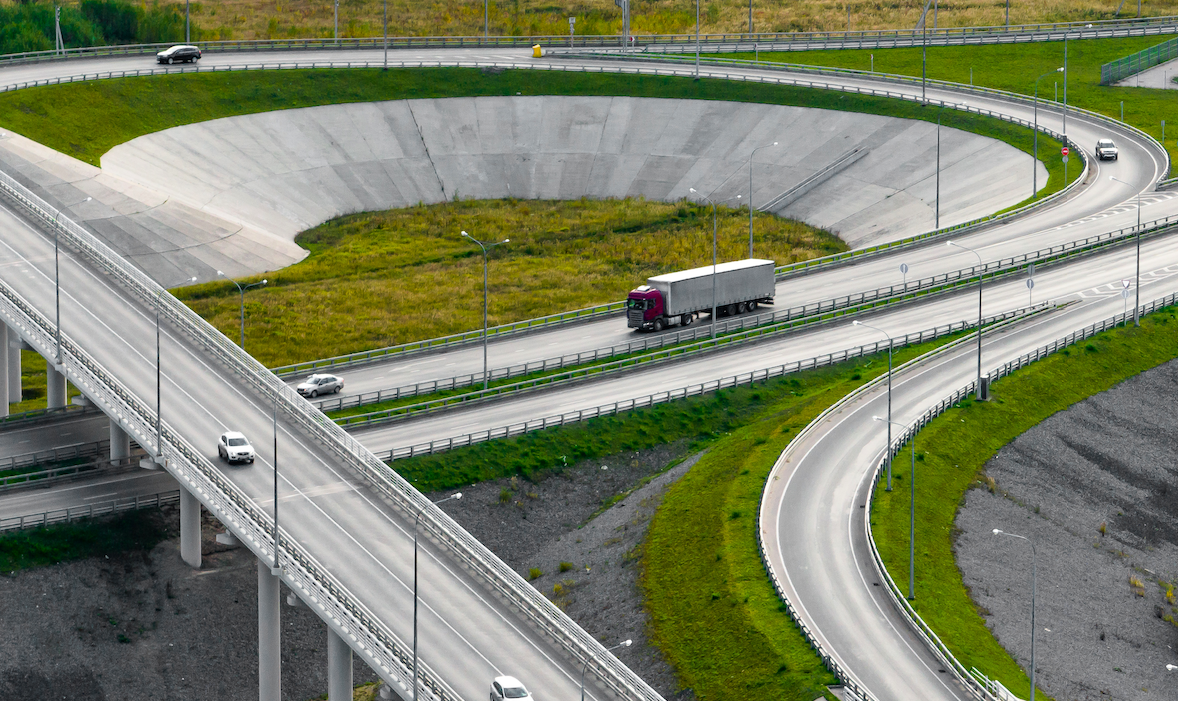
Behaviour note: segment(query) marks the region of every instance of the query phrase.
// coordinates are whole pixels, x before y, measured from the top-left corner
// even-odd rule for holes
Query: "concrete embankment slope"
[[[97,236],[166,287],[184,284],[195,275],[203,282],[215,277],[218,269],[233,277],[285,267],[302,259],[307,253],[287,238],[278,237],[264,230],[202,210],[146,184],[124,180],[6,130],[0,130],[0,168],[71,218],[86,225]]]
[[[727,102],[613,97],[520,96],[416,100],[324,106],[233,117],[179,127],[140,137],[111,150],[102,158],[103,172],[150,187],[208,213],[286,238],[342,214],[461,199],[516,197],[548,199],[642,197],[669,201],[690,196],[689,187],[734,205],[748,203],[748,156],[754,147],[780,142],[758,152],[753,166],[755,206],[780,201],[777,213],[832,230],[856,248],[933,229],[936,182],[936,125],[925,122],[804,108]],[[997,211],[1031,195],[1032,158],[1002,142],[947,128],[941,131],[941,225],[945,226]],[[1038,163],[1040,187],[1046,182],[1046,170]]]

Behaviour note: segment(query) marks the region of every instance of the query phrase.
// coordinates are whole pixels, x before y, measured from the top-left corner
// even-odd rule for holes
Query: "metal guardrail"
[[[289,377],[325,369],[345,367],[369,363],[392,357],[403,357],[411,354],[453,347],[481,341],[483,337],[482,329],[366,351],[358,352],[271,368],[273,373],[281,377]],[[488,338],[495,338],[549,328],[556,326],[586,321],[622,313],[626,305],[624,300],[571,311],[544,316],[487,328]]]
[[[859,312],[902,301],[906,295],[926,295],[951,290],[981,273],[987,280],[1019,272],[1020,267],[1028,263],[1048,265],[1132,240],[1136,235],[1136,228],[1125,227],[1119,230],[1085,238],[935,276],[784,310],[716,322],[718,335],[759,328],[759,337],[792,332],[820,322],[820,316],[846,310]],[[662,349],[710,336],[710,327],[695,327],[607,347],[489,370],[488,378],[492,381],[579,366],[622,355]],[[477,372],[438,380],[314,402],[324,413],[470,386],[483,381],[483,373]],[[343,426],[378,423],[364,418],[404,417],[423,409],[429,411],[509,393],[515,388],[531,388],[533,383],[519,383],[510,387],[497,388],[337,420]],[[1178,214],[1143,223],[1141,237],[1150,238],[1171,232],[1178,221]],[[727,336],[705,344],[707,351],[741,338]],[[596,373],[590,370],[572,371],[585,377],[609,373],[612,368],[602,365]],[[633,359],[622,364],[627,368],[649,361]],[[561,384],[564,377],[551,377],[547,383]],[[779,327],[768,331],[763,328],[775,325]]]
[[[18,426],[47,422],[74,415],[83,415],[94,410],[89,407],[67,404],[66,406],[31,410],[10,415],[0,418],[0,431]]]
[[[971,691],[976,698],[997,701],[1005,701],[993,695],[991,689],[960,663],[950,650],[907,600],[887,569],[876,545],[871,526],[871,509],[876,488],[880,481],[880,475],[890,457],[894,459],[908,442],[928,423],[973,393],[976,388],[976,379],[934,405],[895,438],[889,452],[875,467],[866,501],[867,509],[864,520],[868,541],[877,573],[885,583],[889,598],[929,648],[947,667],[951,668],[961,684]],[[1135,312],[1129,311],[1094,323],[1004,364],[987,374],[987,381],[989,385],[1021,368],[1104,331],[1129,322]],[[1141,306],[1141,315],[1147,314],[1178,303],[1178,294],[1170,294]]]
[[[782,587],[780,578],[774,568],[767,550],[760,525],[768,490],[767,486],[758,504],[757,521],[757,536],[760,555],[767,574],[783,604],[811,647],[824,663],[852,693],[865,701],[875,701],[875,697],[859,685],[851,674],[827,651],[801,615]],[[877,388],[888,380],[885,373],[865,383],[819,414],[792,440],[775,464],[766,485],[774,482],[773,474],[782,464],[791,447],[798,444],[814,432],[831,416],[856,398]],[[893,375],[928,359],[975,340],[977,334],[969,334],[938,348],[929,351],[893,369]],[[995,329],[1053,309],[1055,305],[1043,304],[1021,313],[998,320]],[[984,325],[991,320],[982,320]],[[886,344],[880,343],[881,347],[886,348]]]
[[[5,173],[0,173],[0,191],[95,268],[191,339],[193,344],[240,378],[243,389],[276,403],[284,420],[327,449],[408,518],[420,513],[420,528],[469,573],[482,579],[498,596],[574,660],[593,669],[601,681],[619,697],[641,701],[662,701],[659,695],[584,630],[387,465],[304,400],[295,391],[142,272],[64,214],[59,212]],[[170,472],[262,559],[273,559],[275,547],[271,517],[168,424],[164,424],[162,446],[154,438],[154,410],[120,382],[71,339],[63,334],[64,369],[70,381],[139,443],[161,457]],[[301,544],[285,534],[281,541],[282,578],[335,629],[339,630],[381,676],[411,690],[412,651]],[[53,324],[7,285],[0,283],[0,310],[22,338],[47,354],[53,346]],[[443,701],[459,698],[427,664],[419,681],[425,698]]]
[[[1178,57],[1178,37],[1121,58],[1101,65],[1100,85],[1109,85],[1146,70],[1160,64]]]
[[[1178,16],[1068,22],[938,28],[926,30],[892,29],[848,31],[701,34],[698,41],[708,44],[767,44],[778,50],[808,50],[838,48],[884,48],[906,46],[924,42],[937,46],[965,44],[1016,43],[1058,39],[1066,35],[1070,38],[1155,35],[1174,32],[1178,25]],[[384,48],[384,37],[354,37],[337,39],[321,38],[252,40],[196,41],[204,52],[249,52],[328,50],[374,50]],[[529,47],[535,44],[565,46],[570,40],[569,35],[388,37],[388,49],[393,50],[434,48]],[[0,64],[34,62],[111,56],[152,54],[169,47],[173,43],[100,46],[26,52],[0,55]],[[633,34],[632,48],[643,51],[663,47],[695,48],[696,34]],[[621,35],[575,35],[572,40],[583,47],[622,46]]]
[[[63,481],[70,481],[99,474],[110,474],[123,471],[140,469],[140,460],[143,456],[142,451],[136,451],[131,457],[116,459],[101,458],[89,460],[83,463],[25,472],[0,478],[0,493],[31,487],[48,487]]]
[[[544,429],[611,415],[748,384],[800,371],[818,368],[881,351],[888,347],[885,342],[876,342],[811,358],[643,396],[638,398],[601,405],[588,409],[540,418],[445,439],[391,449],[377,454],[388,462],[423,455],[433,454],[492,440],[516,436]],[[975,322],[963,321],[903,336],[895,340],[895,347],[927,341],[973,327]],[[991,323],[997,320],[1025,316],[1025,310],[1018,310],[985,319],[983,323]],[[1043,308],[1047,305],[1038,305],[1034,310]]]
[[[94,442],[87,442],[52,448],[52,449],[19,454],[0,459],[0,473],[40,465],[58,463],[70,460],[99,456],[109,451],[109,440],[101,440]],[[4,484],[5,477],[0,477],[0,485]]]
[[[159,507],[179,502],[179,490],[173,490],[146,496],[130,497],[92,504],[80,507],[71,507],[32,514],[0,518],[0,532],[43,527],[95,517]]]

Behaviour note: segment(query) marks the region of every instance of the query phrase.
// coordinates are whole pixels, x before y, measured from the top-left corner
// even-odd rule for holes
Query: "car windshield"
[[[1099,146],[1104,147],[1113,147],[1114,143],[1110,140],[1100,140],[1098,143]]]
[[[528,694],[525,688],[521,686],[522,687],[506,688],[504,690],[504,698],[515,699],[526,698]]]
[[[638,310],[644,310],[649,308],[650,301],[642,299],[628,299],[627,304],[628,308]]]
[[[246,439],[242,438],[228,438],[228,445],[233,446],[243,446],[248,445]]]

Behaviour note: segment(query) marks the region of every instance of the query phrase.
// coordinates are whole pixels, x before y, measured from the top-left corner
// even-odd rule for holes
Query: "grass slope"
[[[423,492],[454,488],[478,481],[513,475],[536,480],[570,462],[689,439],[693,451],[709,449],[691,471],[667,492],[644,545],[644,588],[652,617],[652,637],[699,699],[737,698],[812,701],[834,680],[798,631],[765,576],[756,543],[755,522],[761,491],[769,469],[790,438],[828,405],[887,368],[885,356],[879,355],[705,396],[448,452],[392,463],[395,468]],[[932,343],[896,351],[899,362],[934,347]]]
[[[916,608],[968,670],[972,666],[999,680],[1023,699],[1029,695],[1029,682],[1017,664],[991,634],[964,585],[954,557],[954,519],[967,489],[988,487],[984,467],[989,458],[1010,441],[1058,411],[1152,367],[1178,357],[1178,308],[1172,307],[1142,318],[1141,328],[1116,328],[1023,369],[993,385],[994,401],[982,403],[965,401],[932,422],[917,435],[917,515]],[[908,569],[910,460],[906,449],[893,464],[893,476],[900,486],[892,492],[877,491],[871,515],[876,541],[890,573],[897,582],[906,582]]]
[[[1178,154],[1178,146],[1173,137],[1178,135],[1178,93],[1163,90],[1099,85],[1100,65],[1163,42],[1165,37],[1081,40],[1067,42],[1068,60],[1068,104],[1120,119],[1123,101],[1125,121],[1161,140],[1161,121],[1170,121],[1169,140],[1166,145],[1172,159]],[[1033,95],[1035,78],[1064,65],[1064,42],[1041,42],[1030,44],[945,47],[929,47],[927,54],[927,74],[930,78],[972,84]],[[776,53],[760,53],[760,59],[793,63],[870,70],[874,55],[874,69],[879,72],[913,76],[921,76],[921,50],[917,48]],[[1053,99],[1058,81],[1059,99],[1063,99],[1063,81],[1050,74],[1039,82],[1040,98]],[[1059,163],[1058,146],[1048,148],[1041,139],[1039,152],[1053,156],[1049,162]],[[1082,144],[1090,151],[1096,144]]]
[[[296,241],[311,251],[306,260],[267,276],[271,284],[247,294],[247,349],[264,364],[280,365],[465,331],[482,326],[483,258],[479,248],[458,234],[465,229],[484,241],[512,241],[491,251],[489,262],[489,324],[494,325],[617,300],[652,275],[711,263],[711,209],[634,199],[581,201],[464,201],[342,217],[301,234]],[[807,225],[769,215],[757,215],[754,227],[759,255],[784,263],[846,250],[838,238]],[[177,290],[179,298],[232,338],[236,338],[241,307],[237,288],[225,280]],[[748,212],[720,207],[718,240],[721,259],[744,258],[748,240]]]
[[[136,511],[109,518],[83,520],[78,522],[54,525],[0,535],[0,573],[97,556],[139,550],[149,550],[167,536],[166,529],[162,529],[154,512]]]

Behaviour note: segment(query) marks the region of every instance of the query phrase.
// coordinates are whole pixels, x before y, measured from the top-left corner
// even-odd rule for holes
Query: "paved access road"
[[[405,622],[396,618],[407,608],[405,578],[410,556],[403,523],[343,476],[333,473],[328,459],[315,446],[297,445],[295,435],[282,431],[283,502],[295,524],[290,528],[356,593],[402,636]],[[423,633],[424,659],[471,698],[481,694],[492,671],[528,669],[527,681],[553,698],[572,698],[576,688],[571,670],[517,621],[481,598],[478,590],[430,549],[425,575],[430,583]],[[830,607],[829,616],[818,616],[819,630],[842,653],[854,658],[853,673],[868,683],[879,698],[955,698],[954,691],[919,671],[929,656],[920,648],[906,648],[903,624],[890,609],[879,609],[880,626],[847,616],[841,602],[859,598],[855,583],[824,564],[821,544],[801,538],[799,552],[786,555],[783,567],[793,577],[815,557],[822,589],[800,589],[795,604],[811,612]],[[63,304],[63,326],[121,377],[143,397],[151,394],[150,319],[137,305],[69,261],[62,269],[67,289],[75,290]],[[169,336],[165,344],[165,367],[169,367],[164,404],[186,409],[181,433],[203,446],[225,426],[244,429],[249,435],[268,436],[268,415],[264,403],[240,392],[179,339]],[[1057,219],[1003,228],[984,244],[993,247],[1017,239],[1021,250],[1040,248],[1021,239],[1123,203],[1133,192],[1107,180],[1110,170],[1099,173],[1082,197],[1051,209]],[[36,274],[11,276],[10,282],[43,311],[50,308],[47,245],[43,238],[6,216],[1,223],[8,264],[36,267]],[[1036,289],[1053,296],[1116,284],[1130,266],[1124,249],[1069,266],[1049,284],[1045,270]],[[1102,125],[1084,125],[1072,118],[1068,131],[1084,146],[1110,131],[1130,155],[1112,166],[1140,190],[1148,190],[1165,168],[1163,158],[1146,143],[1134,152],[1133,139]],[[1030,350],[1047,337],[1057,337],[1106,315],[1120,300],[1072,308],[1026,326],[1042,330],[1042,337],[1012,333],[999,358]],[[889,263],[858,265],[805,280],[842,294],[881,286],[867,281],[886,277],[893,283],[899,256]],[[246,492],[265,505],[269,486],[267,465],[274,455],[263,446],[259,465],[226,471]],[[937,300],[913,318],[894,320],[904,330],[917,330],[962,314],[952,301]],[[1008,105],[993,97],[953,95],[934,88],[929,96],[1030,117],[1030,105]],[[854,516],[853,502],[833,501],[814,513],[818,528],[834,530]],[[841,482],[865,474],[863,451],[826,465],[832,479]],[[1147,244],[1149,271],[1175,263],[1164,240]],[[462,52],[460,60],[528,60],[519,53]],[[18,67],[27,74],[78,71],[79,62]],[[578,398],[596,404],[618,399],[618,389],[605,382],[592,384],[601,395]],[[730,367],[693,367],[693,383],[729,373]],[[851,332],[844,327],[821,342],[826,351],[848,344]],[[87,63],[86,70],[125,70],[113,65],[129,59],[99,59]],[[879,650],[900,649],[898,659],[858,655],[856,649]],[[922,259],[907,253],[905,259],[929,265],[945,256],[928,247]],[[839,558],[855,556],[847,540],[830,541]],[[643,378],[667,390],[676,379],[651,373]],[[516,405],[521,414],[535,415],[534,395]],[[944,395],[932,381],[919,383],[928,397]],[[1003,293],[1012,305],[1017,292],[995,285],[995,301]],[[1162,293],[1175,278],[1158,276],[1152,286]],[[838,78],[841,84],[867,86],[871,82],[862,78]],[[776,78],[780,73],[747,69],[748,76]],[[441,414],[435,420],[443,425],[459,414]],[[439,430],[419,421],[415,433]],[[776,364],[777,358],[761,357],[761,366]],[[850,637],[859,637],[862,648],[849,647]],[[912,86],[892,86],[893,91],[913,92]],[[514,404],[487,405],[500,412]],[[360,52],[344,52],[347,60],[356,60]],[[326,53],[316,52],[308,58],[327,60]],[[77,302],[84,290],[87,305]],[[435,614],[444,609],[445,623]]]

